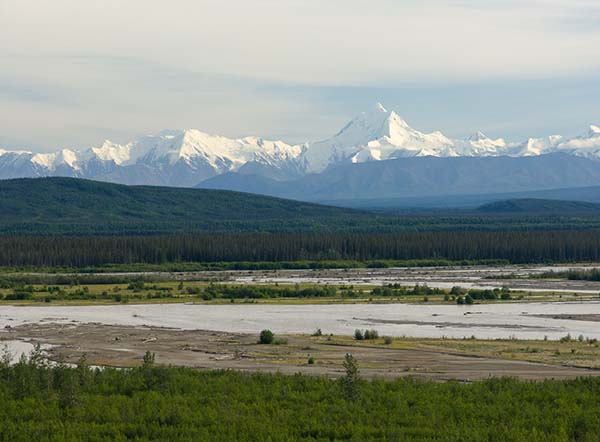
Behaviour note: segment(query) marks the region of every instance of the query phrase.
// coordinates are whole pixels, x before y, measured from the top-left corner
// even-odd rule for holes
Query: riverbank
[[[258,334],[217,332],[204,330],[182,330],[154,327],[134,327],[91,324],[44,324],[24,325],[13,328],[0,336],[12,342],[24,341],[43,345],[50,360],[75,364],[84,357],[88,364],[100,366],[133,367],[141,365],[145,352],[154,352],[156,364],[190,367],[205,370],[224,369],[249,372],[296,373],[318,376],[339,377],[344,374],[343,361],[346,353],[351,353],[360,363],[362,376],[366,378],[384,378],[389,379],[408,376],[436,380],[455,380],[468,381],[507,376],[530,380],[559,379],[600,375],[600,349],[597,343],[574,340],[566,341],[467,340],[441,339],[379,338],[366,341],[356,341],[351,336],[331,335],[276,335],[275,345],[258,345]]]

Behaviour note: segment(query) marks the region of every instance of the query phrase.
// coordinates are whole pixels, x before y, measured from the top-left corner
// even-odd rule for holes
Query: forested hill
[[[245,193],[221,190],[121,185],[73,178],[39,178],[0,181],[0,235],[29,234],[40,235],[139,235],[197,233],[307,232],[330,233],[388,233],[449,230],[507,230],[600,229],[600,214],[593,212],[581,214],[576,211],[536,213],[514,211],[510,213],[490,211],[475,212],[453,211],[397,215],[372,213]]]
[[[37,178],[0,181],[0,233],[149,233],[188,231],[242,231],[324,229],[351,227],[357,223],[366,222],[374,216],[352,210],[263,196],[229,191],[141,186],[128,186],[70,178]]]
[[[486,204],[478,208],[479,213],[551,213],[557,214],[574,213],[600,213],[600,204],[588,202],[527,198],[504,200]]]

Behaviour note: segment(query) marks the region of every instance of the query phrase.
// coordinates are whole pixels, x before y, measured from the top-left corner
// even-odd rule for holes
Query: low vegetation
[[[541,442],[577,441],[596,441],[600,432],[600,378],[585,378],[569,381],[524,382],[511,379],[492,379],[475,383],[431,382],[410,379],[365,381],[360,378],[359,361],[349,354],[344,361],[345,375],[339,380],[298,375],[248,374],[233,372],[199,372],[189,369],[156,366],[153,354],[146,354],[142,367],[125,370],[107,369],[91,370],[83,359],[75,368],[62,365],[47,368],[38,352],[12,366],[0,363],[0,433],[3,440],[14,442],[117,441],[258,441],[380,441],[384,440],[458,442],[466,441]]]
[[[147,272],[184,272],[258,270],[301,270],[379,268],[402,267],[418,268],[452,266],[499,266],[511,264],[508,260],[497,259],[473,260],[423,259],[394,260],[390,259],[368,260],[357,260],[343,259],[339,260],[317,260],[272,261],[194,262],[146,263],[140,262],[136,263],[104,264],[93,266],[74,267],[70,266],[33,266],[29,265],[17,266],[0,266],[0,274],[34,273],[38,274],[43,273],[47,279],[51,273],[58,277],[62,274],[78,273],[77,278],[81,279],[86,277],[106,280],[125,279],[126,276],[113,275],[116,273]],[[143,277],[152,280],[150,274]],[[112,275],[103,275],[108,273]]]
[[[508,360],[516,360],[542,363],[547,364],[586,368],[600,369],[600,343],[597,339],[584,336],[572,336],[568,334],[557,340],[544,339],[540,340],[497,339],[488,340],[468,338],[456,339],[444,338],[440,339],[426,338],[395,338],[387,342],[379,340],[374,343],[384,345],[390,345],[394,348],[448,352],[448,353]],[[331,341],[335,344],[360,345],[357,341],[347,337],[337,337]]]
[[[578,270],[558,271],[554,271],[544,272],[536,276],[542,279],[564,279],[573,280],[596,281],[600,281],[600,269],[593,268],[595,269]]]
[[[147,278],[112,275],[17,275],[0,276],[0,302],[21,303],[96,303],[201,302],[235,302],[239,300],[246,302],[288,301],[293,302],[328,302],[332,301],[363,302],[434,302],[467,304],[477,302],[493,302],[513,299],[514,293],[507,289],[480,290],[455,287],[450,290],[429,287],[425,285],[405,286],[393,284],[381,287],[342,285],[290,284],[271,284],[241,285],[196,281],[161,281],[156,275]]]
[[[354,338],[359,341],[366,340],[377,340],[379,337],[379,333],[375,330],[364,330],[357,329],[354,334]]]

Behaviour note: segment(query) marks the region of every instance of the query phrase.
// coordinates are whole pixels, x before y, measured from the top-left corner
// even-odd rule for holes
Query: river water
[[[135,326],[149,326],[185,329],[198,329],[231,332],[256,333],[267,328],[277,333],[311,333],[320,327],[324,333],[352,334],[355,329],[375,329],[382,335],[416,337],[451,337],[458,338],[474,336],[478,338],[557,339],[568,334],[600,339],[600,322],[559,319],[534,315],[581,314],[600,314],[600,302],[587,302],[583,303],[567,302],[541,303],[504,303],[464,306],[450,305],[400,304],[353,304],[297,305],[235,304],[218,305],[194,304],[83,306],[0,306],[0,329],[28,323],[93,323]]]

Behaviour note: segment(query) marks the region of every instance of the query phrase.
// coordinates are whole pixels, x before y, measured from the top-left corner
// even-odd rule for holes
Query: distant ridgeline
[[[245,193],[217,190],[121,185],[71,178],[42,178],[0,181],[0,234],[141,235],[182,233],[235,232],[387,233],[418,231],[457,230],[571,229],[600,229],[600,205],[567,201],[547,201],[539,199],[524,199],[492,204],[468,211],[452,210],[398,215],[367,212]]]

